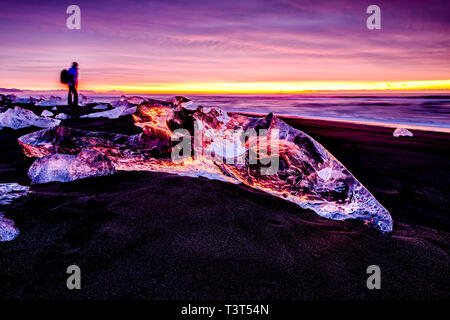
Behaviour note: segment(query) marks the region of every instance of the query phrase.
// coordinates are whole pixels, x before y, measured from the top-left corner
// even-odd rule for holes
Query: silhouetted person
[[[68,104],[70,105],[77,106],[78,104],[78,95],[77,91],[78,79],[78,64],[77,62],[73,62],[72,66],[68,71],[69,75],[71,76],[71,80],[68,84],[69,89],[68,96]],[[73,98],[72,100],[72,96],[73,94]]]

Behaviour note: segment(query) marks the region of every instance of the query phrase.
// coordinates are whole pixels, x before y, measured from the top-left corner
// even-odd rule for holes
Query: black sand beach
[[[33,193],[1,208],[22,232],[14,241],[0,243],[0,298],[8,299],[308,299],[447,299],[449,290],[449,201],[450,160],[447,154],[450,144],[450,135],[444,133],[413,131],[414,137],[393,138],[393,129],[329,121],[286,119],[289,124],[306,132],[322,144],[354,174],[390,212],[394,221],[394,232],[384,235],[356,221],[334,221],[325,219],[290,202],[241,186],[201,178],[197,179],[161,173],[131,172],[64,183],[54,183],[32,186]],[[28,186],[30,182],[26,173],[33,160],[24,156],[16,141],[21,135],[37,130],[33,128],[14,130],[4,128],[0,132],[0,182],[17,182]],[[139,132],[130,116],[116,120],[100,119],[70,119],[62,122],[66,126],[88,130],[132,134]],[[66,267],[73,264],[80,266],[82,273],[82,290],[66,290]],[[379,265],[382,273],[382,290],[368,290],[366,286],[366,268],[370,265]]]

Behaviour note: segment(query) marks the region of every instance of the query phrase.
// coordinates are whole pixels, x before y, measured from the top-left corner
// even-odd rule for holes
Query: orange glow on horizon
[[[409,81],[362,82],[358,81],[319,81],[277,82],[230,82],[190,83],[157,83],[135,84],[111,84],[95,85],[91,79],[84,82],[81,78],[79,88],[80,91],[87,91],[91,90],[99,93],[103,93],[113,91],[123,92],[127,94],[211,94],[215,93],[220,94],[248,94],[313,93],[330,92],[337,91],[358,92],[371,91],[375,92],[388,91],[416,91],[439,90],[450,91],[450,80],[431,80]],[[61,85],[57,88],[52,88],[41,86],[24,88],[23,90],[33,90],[38,91],[65,90],[66,86]]]
[[[321,81],[307,82],[247,82],[235,83],[228,82],[218,83],[175,83],[153,84],[131,85],[119,85],[113,86],[100,85],[98,86],[94,85],[89,88],[82,88],[85,90],[92,90],[102,92],[113,90],[122,91],[126,93],[220,93],[256,94],[259,93],[301,93],[323,91],[371,91],[394,90],[450,90],[450,80],[425,80],[423,81],[383,82],[350,82],[346,81],[326,82]]]

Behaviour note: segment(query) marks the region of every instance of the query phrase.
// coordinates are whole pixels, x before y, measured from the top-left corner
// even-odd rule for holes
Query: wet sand
[[[391,213],[394,221],[394,232],[384,235],[366,227],[359,221],[339,222],[325,219],[292,203],[245,187],[201,178],[197,179],[161,173],[141,172],[125,172],[110,176],[85,179],[69,183],[54,183],[32,186],[32,194],[0,209],[9,218],[14,220],[22,233],[15,241],[0,243],[0,298],[16,299],[291,299],[448,299],[450,259],[448,255],[450,242],[448,210],[449,198],[450,159],[446,154],[450,145],[450,134],[414,131],[414,137],[393,138],[391,129],[371,126],[319,120],[287,119],[288,123],[309,134],[322,144],[354,174]],[[16,142],[18,137],[37,128],[15,130],[4,128],[0,133],[0,182],[16,182],[26,185],[30,182],[25,172],[34,160],[24,157]],[[63,121],[64,125],[80,129],[131,134],[139,132],[130,116],[115,120],[101,119],[71,119]],[[69,291],[66,287],[66,267],[73,263],[81,267],[83,290]],[[370,265],[379,265],[382,273],[381,290],[368,290],[366,286],[366,268]]]

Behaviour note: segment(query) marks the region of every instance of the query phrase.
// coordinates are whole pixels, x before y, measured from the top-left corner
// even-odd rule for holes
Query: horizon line
[[[345,92],[349,93],[366,92],[407,92],[430,91],[450,91],[450,80],[393,81],[378,82],[370,81],[363,82],[359,81],[325,81],[269,82],[222,82],[200,83],[166,83],[134,85],[89,85],[85,88],[81,87],[78,91],[91,91],[96,93],[121,94],[285,94],[332,93]],[[2,92],[27,91],[66,91],[65,85],[60,84],[58,88],[0,88]]]

